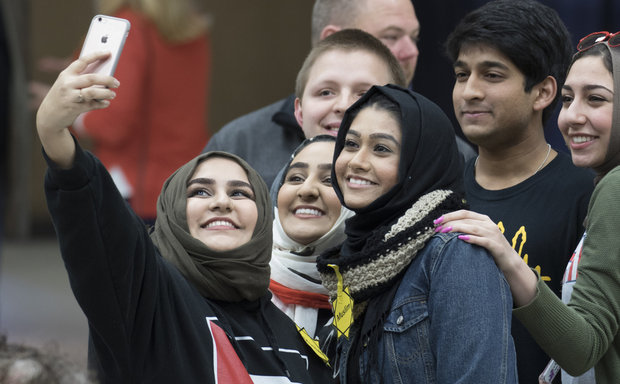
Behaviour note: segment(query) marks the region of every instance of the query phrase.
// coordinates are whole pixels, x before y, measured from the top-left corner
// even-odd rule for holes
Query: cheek
[[[347,168],[348,160],[344,154],[344,152],[340,154],[340,155],[336,160],[334,164],[334,169],[336,177],[337,180],[336,180],[340,187],[342,187],[341,183],[344,178],[345,174]]]
[[[386,163],[381,174],[385,175],[385,181],[386,189],[390,189],[398,183],[398,162],[390,162]]]
[[[258,213],[256,205],[253,202],[244,209],[242,214],[245,222],[246,228],[249,231],[250,235],[254,233],[258,218]]]
[[[281,211],[285,210],[289,203],[290,203],[291,199],[290,197],[292,193],[291,188],[285,184],[280,188],[280,189],[278,193],[277,200],[277,206],[279,211]]]
[[[340,202],[333,188],[332,187],[324,186],[321,191],[321,195],[324,202],[331,216],[339,217],[341,208]]]
[[[562,134],[562,135],[566,135],[568,130],[568,125],[566,117],[566,111],[563,107],[560,111],[558,118],[558,128]]]

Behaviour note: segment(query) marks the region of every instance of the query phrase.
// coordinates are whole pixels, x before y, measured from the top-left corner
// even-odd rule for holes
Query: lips
[[[366,186],[376,184],[368,180],[362,178],[351,176],[346,178],[349,184],[360,186]]]
[[[324,215],[324,212],[316,208],[300,207],[301,208],[296,208],[294,211],[294,215],[299,216],[310,216],[319,217]]]
[[[238,226],[233,222],[229,219],[221,218],[215,218],[217,219],[212,219],[208,221],[203,225],[201,227],[205,229],[238,229]]]
[[[340,126],[340,122],[333,122],[331,123],[330,123],[323,125],[323,127],[327,132],[329,134],[333,136],[336,136],[338,132]]]
[[[588,142],[593,141],[595,138],[591,136],[573,136],[572,138],[571,136],[571,141],[576,144],[582,144]]]

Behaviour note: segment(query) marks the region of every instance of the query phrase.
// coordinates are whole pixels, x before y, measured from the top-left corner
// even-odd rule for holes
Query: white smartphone
[[[95,52],[102,51],[109,51],[111,54],[108,59],[90,64],[83,73],[98,73],[113,76],[124,45],[130,29],[130,22],[127,20],[105,15],[96,15],[92,20],[79,57]]]

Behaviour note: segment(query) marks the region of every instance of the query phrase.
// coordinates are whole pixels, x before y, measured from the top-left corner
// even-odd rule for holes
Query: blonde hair
[[[144,15],[155,24],[158,30],[164,39],[173,42],[182,42],[190,40],[206,33],[211,23],[210,17],[206,14],[199,12],[198,8],[193,0],[98,0],[96,3],[97,12],[103,14],[112,15],[124,7],[128,7]]]

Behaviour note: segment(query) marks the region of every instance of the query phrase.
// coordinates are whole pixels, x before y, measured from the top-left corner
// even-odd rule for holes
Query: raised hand
[[[117,95],[112,89],[119,87],[119,83],[114,77],[88,73],[83,73],[89,64],[108,58],[109,53],[95,53],[73,61],[66,69],[61,72],[45,97],[38,110],[36,119],[38,135],[48,156],[59,166],[63,168],[68,168],[72,165],[75,152],[75,147],[68,128],[80,114],[92,110],[109,107],[110,101]]]

